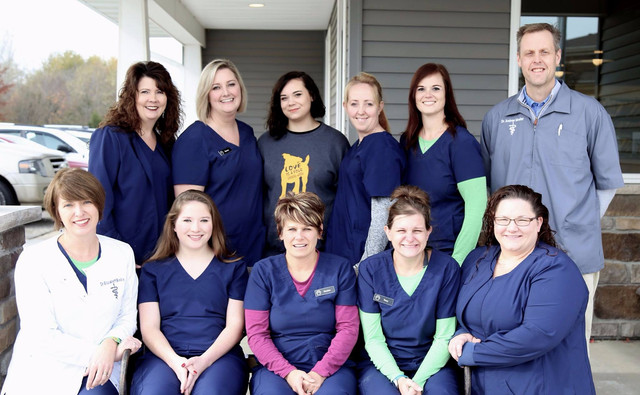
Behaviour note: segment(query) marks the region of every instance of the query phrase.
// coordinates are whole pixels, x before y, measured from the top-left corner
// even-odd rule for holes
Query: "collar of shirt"
[[[527,95],[526,90],[526,85],[522,90],[518,100],[529,107],[532,111],[534,116],[537,118],[540,116],[540,112],[547,102],[548,102],[554,97],[555,97],[560,88],[561,84],[558,80],[556,80],[553,88],[549,95],[541,102],[536,102]]]

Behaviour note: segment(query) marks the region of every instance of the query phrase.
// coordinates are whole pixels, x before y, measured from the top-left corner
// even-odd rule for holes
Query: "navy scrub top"
[[[300,369],[309,371],[324,357],[336,333],[335,306],[356,306],[355,273],[350,263],[342,257],[320,252],[315,272],[308,292],[303,296],[299,295],[288,269],[284,254],[268,257],[255,264],[250,276],[244,303],[245,309],[264,311],[269,311],[269,327],[274,344],[288,362]]]
[[[479,247],[469,254],[462,266],[462,283],[457,302],[457,317],[461,327],[456,334],[467,332],[480,339],[481,343],[465,343],[459,362],[460,366],[472,366],[472,392],[491,394],[513,393],[520,394],[595,394],[584,332],[585,328],[585,312],[588,296],[587,288],[575,263],[562,251],[540,242],[531,254],[509,273],[493,279],[493,272],[500,253],[500,246]]]
[[[406,293],[399,282],[393,263],[393,250],[387,250],[366,259],[359,265],[358,286],[358,306],[363,312],[380,314],[382,327],[389,350],[402,371],[417,371],[431,346],[436,328],[436,320],[455,316],[456,298],[460,282],[460,271],[458,263],[450,256],[437,250],[433,250],[426,270],[421,281],[411,296]]]
[[[205,186],[205,191],[214,201],[222,217],[230,249],[238,253],[249,267],[260,259],[265,240],[265,230],[262,217],[262,198],[263,172],[262,159],[251,127],[243,122],[236,120],[239,132],[239,146],[229,143],[203,122],[197,120],[178,137],[173,149],[173,185],[186,184]]]
[[[353,264],[358,263],[362,256],[371,220],[371,197],[389,197],[394,189],[400,185],[402,173],[405,166],[405,155],[398,143],[390,133],[380,132],[365,136],[361,141],[357,140],[347,152],[340,165],[337,191],[332,215],[327,233],[326,251],[331,253],[345,257]]]
[[[137,133],[124,131],[114,126],[106,126],[93,132],[90,144],[90,153],[89,170],[101,183],[105,191],[106,197],[102,220],[98,223],[97,233],[126,242],[132,247],[135,255],[136,263],[140,264],[150,256],[162,231],[165,218],[173,199],[173,188],[170,161],[158,139],[156,149],[152,151]]]
[[[147,263],[142,267],[139,283],[138,303],[158,302],[161,320],[161,331],[177,354],[183,356],[192,356],[201,355],[212,345],[226,325],[226,313],[229,299],[243,300],[247,282],[247,272],[245,264],[241,261],[225,263],[214,257],[206,269],[195,279],[188,274],[175,256],[161,260]]]
[[[400,145],[406,150],[407,164],[402,183],[417,186],[428,193],[430,200],[433,231],[429,237],[428,245],[452,255],[455,242],[462,227],[464,219],[464,201],[458,190],[457,184],[464,181],[485,176],[484,164],[479,143],[465,128],[457,126],[455,137],[449,132],[445,132],[425,153],[421,152],[419,145],[414,149],[406,149],[404,134],[401,139]]]

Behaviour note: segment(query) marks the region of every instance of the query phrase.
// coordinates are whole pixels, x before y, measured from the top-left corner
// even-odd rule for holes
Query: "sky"
[[[13,57],[16,64],[25,71],[30,71],[40,68],[43,62],[52,54],[72,50],[85,58],[95,55],[105,58],[117,57],[118,47],[118,29],[116,25],[77,0],[0,0],[0,49],[9,43],[13,52]]]
[[[77,0],[0,0],[0,59],[7,54],[1,52],[8,44],[13,53],[14,62],[23,70],[29,72],[40,68],[50,55],[71,50],[86,58],[95,55],[105,59],[118,56],[118,26]],[[172,38],[150,38],[150,48],[152,52],[181,63],[182,46]]]

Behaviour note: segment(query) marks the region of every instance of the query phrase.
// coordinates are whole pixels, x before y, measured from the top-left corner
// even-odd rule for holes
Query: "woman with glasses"
[[[457,319],[461,326],[449,343],[449,352],[459,365],[472,367],[472,392],[492,394],[505,393],[530,394],[570,393],[575,394],[595,394],[584,334],[584,314],[589,294],[576,264],[557,246],[548,223],[549,212],[542,202],[542,196],[525,186],[511,185],[500,188],[490,197],[484,217],[480,246],[469,254],[462,267],[462,282],[457,303]]]

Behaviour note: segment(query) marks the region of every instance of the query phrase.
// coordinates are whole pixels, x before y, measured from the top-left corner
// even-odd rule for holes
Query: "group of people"
[[[603,106],[554,79],[560,55],[558,30],[547,24],[524,25],[518,32],[518,62],[525,78],[525,88],[487,113],[479,145],[457,109],[450,76],[444,66],[428,62],[416,71],[410,83],[408,123],[399,143],[390,133],[380,84],[373,75],[362,72],[347,82],[343,106],[359,138],[350,146],[343,134],[318,120],[326,111],[318,88],[308,73],[286,72],[274,85],[265,132],[257,141],[251,127],[235,118],[247,107],[247,92],[238,70],[230,60],[214,60],[203,69],[196,96],[198,120],[175,139],[181,122],[180,95],[164,66],[154,62],[135,63],[128,71],[118,99],[92,137],[89,172],[73,169],[60,170],[48,190],[44,203],[62,234],[21,254],[14,273],[21,326],[2,394],[50,392],[52,387],[61,394],[116,394],[123,349],[139,350],[141,343],[136,337],[136,302],[145,352],[137,361],[131,384],[131,394],[246,393],[250,373],[239,343],[245,332],[258,364],[251,371],[250,389],[253,394],[459,394],[459,366],[472,366],[472,393],[594,393],[587,350],[593,294],[603,262],[599,219],[622,181],[613,126]],[[32,371],[43,372],[47,380],[28,379]],[[487,183],[493,193],[487,201]]]

